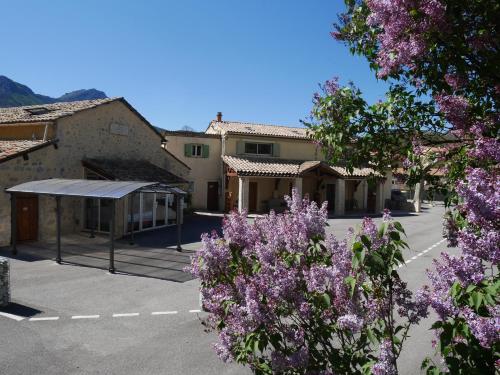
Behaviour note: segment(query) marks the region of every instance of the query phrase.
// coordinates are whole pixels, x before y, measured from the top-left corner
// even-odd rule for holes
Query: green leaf
[[[330,307],[331,305],[331,300],[330,296],[326,293],[323,293],[321,296],[322,301],[323,303],[326,307]]]
[[[368,328],[366,332],[368,338],[372,344],[377,345],[378,343],[378,341],[373,332],[372,329]]]
[[[344,281],[345,281],[346,285],[348,285],[350,289],[350,296],[352,297],[354,293],[356,283],[356,279],[352,276],[347,276],[349,277],[346,277]]]
[[[404,229],[400,222],[394,222],[393,224],[395,229],[404,234],[406,234]]]
[[[456,298],[456,297],[460,292],[462,288],[461,287],[460,283],[457,281],[455,281],[451,288],[450,293],[452,298]]]
[[[397,232],[389,232],[389,236],[392,240],[397,241],[399,241],[401,239],[399,233]]]

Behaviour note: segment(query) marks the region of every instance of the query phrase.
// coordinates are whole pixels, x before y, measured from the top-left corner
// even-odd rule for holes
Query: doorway
[[[218,211],[219,207],[218,200],[218,193],[219,189],[217,180],[214,182],[208,182],[207,189],[207,210],[210,211]]]
[[[17,232],[17,241],[36,241],[38,238],[38,196],[16,196]]]
[[[330,211],[334,211],[335,207],[335,184],[327,184],[326,187],[326,199],[328,203],[328,210]]]
[[[249,182],[249,212],[256,212],[257,210],[257,182]]]

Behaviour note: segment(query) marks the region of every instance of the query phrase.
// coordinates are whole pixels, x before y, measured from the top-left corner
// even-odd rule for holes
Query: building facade
[[[230,121],[223,121],[220,112],[215,120],[211,121],[205,133],[165,132],[165,147],[191,167],[193,172],[190,177],[195,186],[210,186],[210,181],[217,182],[218,196],[218,210],[228,212],[233,209],[246,210],[251,213],[267,212],[272,209],[279,211],[284,209],[285,203],[282,196],[290,194],[293,188],[319,203],[328,202],[329,211],[336,215],[342,215],[352,212],[379,212],[383,209],[385,200],[390,198],[391,176],[374,176],[373,172],[370,168],[357,169],[351,174],[341,167],[328,165],[321,151],[310,139],[305,128],[300,128]],[[216,206],[207,204],[216,200],[213,192],[194,188],[192,200],[194,208],[205,210],[215,210]],[[210,152],[206,155],[205,163],[212,168],[203,168],[203,159],[193,155],[203,151],[204,145],[208,145]],[[201,148],[197,149],[193,144],[200,144]]]
[[[123,98],[106,99],[0,109],[0,247],[10,243],[11,217],[10,196],[3,190],[24,182],[53,178],[84,179],[102,179],[162,182],[185,188],[190,168],[175,156],[162,148],[162,136],[152,125]],[[132,201],[134,215],[130,215],[129,200],[121,200],[116,207],[116,235],[125,235],[132,226],[137,230],[145,230],[174,223],[176,214],[172,196],[142,193]],[[55,236],[55,201],[49,197],[22,196],[17,199],[17,216],[18,240],[41,240]],[[74,198],[64,198],[62,202],[62,234],[67,234],[90,229],[108,233],[110,220],[109,201]]]

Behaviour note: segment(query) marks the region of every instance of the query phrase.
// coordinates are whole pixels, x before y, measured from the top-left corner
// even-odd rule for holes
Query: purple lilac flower
[[[340,328],[343,329],[351,331],[352,333],[356,333],[360,331],[363,326],[364,322],[362,318],[356,315],[352,314],[348,314],[342,316],[338,318],[337,323]]]
[[[378,361],[372,368],[372,373],[375,375],[396,375],[397,373],[396,369],[394,365],[394,354],[392,351],[392,345],[390,340],[386,339],[381,342],[380,347],[380,351]]]
[[[381,68],[378,74],[380,78],[386,76],[404,65],[411,67],[414,61],[419,59],[424,54],[426,47],[425,35],[432,30],[446,30],[445,15],[445,6],[440,0],[421,0],[417,1],[403,0],[388,1],[384,0],[368,0],[367,4],[371,11],[371,13],[366,22],[371,26],[379,26],[382,31],[378,37],[380,45],[377,61]],[[413,11],[417,11],[420,16],[414,18]]]

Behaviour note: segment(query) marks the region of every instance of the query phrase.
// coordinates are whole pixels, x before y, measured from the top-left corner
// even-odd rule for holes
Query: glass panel
[[[245,143],[245,153],[248,153],[257,154],[257,144],[255,143]]]
[[[143,199],[142,214],[142,228],[144,229],[149,228],[153,226],[153,214],[154,198],[154,194],[150,193],[146,193],[142,194]]]
[[[105,232],[109,232],[110,228],[111,214],[111,206],[112,200],[108,199],[100,199],[100,226],[99,230]]]
[[[96,199],[87,198],[86,200],[85,198],[85,228],[91,230],[91,229],[98,230],[98,213],[99,215],[98,206],[98,200]]]
[[[264,154],[268,155],[272,154],[272,144],[258,144],[258,153],[260,154]]]
[[[167,198],[168,212],[167,210],[168,217],[167,215],[168,223],[169,225],[177,223],[176,222],[177,215],[176,212],[177,208],[176,206],[176,202],[175,195],[173,194],[167,194]]]
[[[162,226],[166,224],[166,194],[162,193],[157,193],[156,196],[156,217],[155,226]]]
[[[139,195],[135,195],[133,199],[133,211],[134,227],[134,231],[138,231],[139,229],[140,217],[140,197]],[[129,211],[127,214],[128,220],[128,227],[127,229],[130,233],[131,225],[131,221],[130,206],[129,208],[128,207]],[[130,199],[128,203],[130,204]]]

